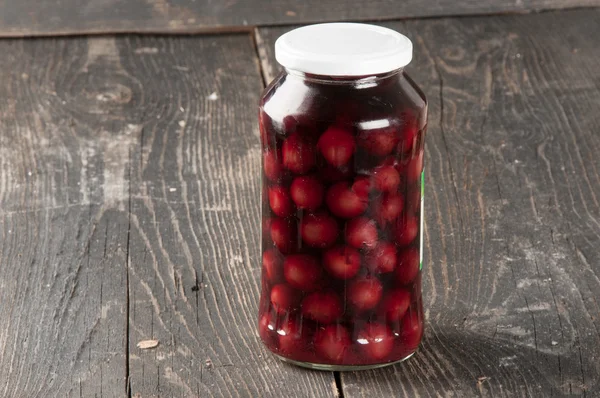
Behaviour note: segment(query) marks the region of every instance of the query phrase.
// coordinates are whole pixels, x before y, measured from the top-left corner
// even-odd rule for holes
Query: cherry
[[[277,282],[281,279],[283,274],[282,270],[282,266],[283,262],[282,258],[278,251],[274,249],[268,249],[263,254],[263,258],[262,262],[267,278],[271,282]]]
[[[353,218],[362,214],[367,208],[367,201],[364,196],[364,192],[360,190],[363,186],[359,185],[360,195],[350,188],[349,184],[345,182],[341,182],[332,186],[327,192],[325,201],[328,207],[334,215],[344,218]]]
[[[338,296],[334,292],[318,292],[312,293],[305,297],[302,303],[302,314],[306,317],[315,321],[325,324],[331,323],[341,316],[343,311],[342,304]]]
[[[268,217],[264,217],[262,221],[262,233],[263,241],[266,241],[270,235],[272,218]]]
[[[394,344],[394,336],[390,328],[384,324],[370,322],[366,324],[364,328],[358,333],[357,340],[363,352],[374,360],[381,360],[390,354]]]
[[[324,193],[324,188],[320,181],[314,177],[310,176],[303,176],[301,177],[296,177],[291,184],[290,191],[291,197],[296,204],[298,208],[311,210],[315,210],[322,204]]]
[[[347,222],[345,234],[346,242],[350,245],[356,248],[371,248],[376,245],[378,237],[377,229],[374,221],[364,217],[358,217]]]
[[[284,134],[289,136],[290,135],[296,132],[297,126],[299,125],[298,118],[294,115],[286,115],[282,121]]]
[[[313,146],[308,139],[304,138],[297,133],[294,133],[287,138],[283,143],[282,148],[282,155],[284,167],[297,174],[303,174],[307,172],[315,165],[316,159],[315,151]]]
[[[373,173],[373,177],[376,188],[383,192],[396,192],[400,184],[400,176],[394,166],[390,165],[376,167]]]
[[[405,167],[405,171],[407,178],[408,183],[414,183],[420,179],[423,168],[423,151],[420,151],[416,156],[411,159]]]
[[[381,298],[383,287],[380,281],[374,277],[367,276],[367,277],[357,279],[351,282],[348,287],[348,300],[350,305],[355,309],[359,311],[365,311],[374,308],[378,303]]]
[[[277,324],[277,333],[279,336],[279,348],[282,354],[295,357],[306,350],[306,345],[304,338],[306,333],[303,329],[301,323],[297,322],[294,318],[288,317]]]
[[[403,209],[404,205],[404,201],[400,195],[393,193],[389,193],[383,195],[379,201],[375,202],[374,207],[374,212],[377,220],[381,225],[385,225],[386,223],[391,222],[397,218],[401,213]]]
[[[373,183],[370,177],[363,176],[358,176],[355,180],[352,186],[352,190],[364,203],[368,203],[369,196],[373,188]]]
[[[387,273],[392,272],[396,268],[397,256],[396,248],[394,244],[386,242],[379,242],[365,257],[365,261],[368,269],[374,273]]]
[[[337,167],[341,167],[349,162],[354,152],[355,146],[355,141],[353,135],[349,132],[337,126],[330,126],[321,136],[317,145],[323,156],[330,164]]]
[[[341,325],[335,324],[321,328],[316,332],[314,345],[317,355],[326,360],[336,363],[345,363],[345,354],[350,351],[351,341],[350,334],[346,328]]]
[[[404,316],[410,305],[410,291],[403,289],[398,289],[389,292],[383,299],[380,304],[379,309],[380,316],[382,316],[386,321],[391,323],[399,321]]]
[[[413,184],[420,180],[423,169],[423,161],[424,153],[421,149],[417,154],[411,157],[407,162],[399,163],[396,166],[397,170],[400,174],[404,175],[407,182]]]
[[[260,316],[259,321],[259,334],[261,338],[264,342],[268,344],[272,344],[273,342],[274,333],[275,329],[275,325],[270,314],[271,313],[265,313]]]
[[[285,284],[279,284],[274,286],[271,290],[270,298],[273,308],[280,314],[284,314],[291,311],[297,299],[297,293],[291,288]]]
[[[322,270],[318,260],[313,256],[305,254],[296,254],[285,257],[283,266],[285,278],[289,285],[297,289],[305,291],[312,291],[319,287],[319,283],[322,275]]]
[[[418,274],[420,270],[420,253],[418,249],[413,248],[409,248],[399,253],[397,265],[395,275],[397,281],[401,284],[405,285],[409,283],[415,279]]]
[[[265,175],[269,180],[274,181],[278,181],[282,176],[283,172],[283,168],[280,162],[281,158],[281,154],[280,151],[268,150],[264,152],[263,159],[263,168]]]
[[[260,137],[262,145],[265,148],[275,144],[275,138],[273,134],[269,134],[271,129],[272,131],[273,127],[272,119],[262,110],[259,115],[259,123]]]
[[[396,135],[396,132],[393,127],[388,127],[377,129],[359,131],[358,140],[358,145],[366,150],[370,154],[381,157],[388,155],[394,150],[399,141]]]
[[[357,250],[349,246],[340,245],[329,249],[323,254],[323,265],[329,274],[340,279],[349,279],[354,277],[358,273],[360,266],[360,255]]]
[[[416,349],[420,342],[423,334],[423,323],[418,311],[411,311],[410,313],[406,314],[402,320],[402,330],[401,334],[402,340],[405,346],[412,349]]]
[[[336,241],[338,234],[338,226],[336,220],[325,212],[318,212],[320,213],[309,214],[302,219],[300,227],[303,241],[310,247],[325,248],[331,246]]]
[[[401,130],[401,137],[400,141],[398,145],[401,153],[408,153],[412,152],[416,145],[418,137],[418,127],[416,118],[412,115],[407,112],[402,112],[401,116],[403,123]]]
[[[419,225],[416,218],[412,216],[407,215],[397,220],[395,232],[396,243],[400,246],[405,246],[410,245],[414,241],[417,236],[419,232]]]
[[[268,192],[270,206],[275,214],[281,217],[286,217],[291,215],[294,211],[294,205],[291,199],[290,195],[288,191],[285,187],[279,186],[269,188],[269,194]]]
[[[297,226],[295,221],[281,218],[271,219],[270,232],[271,239],[277,248],[283,253],[290,253],[296,250],[297,244]]]
[[[406,193],[406,199],[405,203],[406,209],[409,213],[414,214],[420,209],[421,201],[421,191],[420,186],[415,186]]]

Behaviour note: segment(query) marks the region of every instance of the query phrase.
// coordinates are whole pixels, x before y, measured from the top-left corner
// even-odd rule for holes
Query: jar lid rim
[[[275,57],[280,64],[287,68],[307,73],[334,76],[364,76],[384,73],[399,69],[409,64],[412,59],[412,42],[405,36],[391,29],[371,24],[353,23],[326,23],[305,26],[286,33],[279,37],[275,44]]]

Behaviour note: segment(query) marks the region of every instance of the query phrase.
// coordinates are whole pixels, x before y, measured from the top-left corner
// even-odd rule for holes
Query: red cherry
[[[282,269],[283,260],[281,256],[277,250],[273,249],[269,249],[263,253],[263,258],[262,262],[267,278],[271,282],[276,282],[280,280],[283,274]]]
[[[396,135],[396,132],[393,127],[387,127],[385,128],[361,131],[358,136],[358,144],[368,152],[376,156],[382,157],[390,154],[395,148],[399,141]]]
[[[399,253],[397,265],[395,275],[398,282],[405,285],[409,283],[415,279],[418,274],[420,270],[420,253],[418,249],[413,248],[409,248]]]
[[[324,193],[324,188],[320,181],[314,177],[308,176],[304,176],[302,177],[296,177],[293,181],[290,188],[290,193],[293,200],[299,208],[311,210],[315,210],[322,204]]]
[[[352,186],[352,191],[366,204],[368,203],[369,195],[374,187],[372,179],[365,176],[361,176],[356,178],[356,179]]]
[[[275,138],[271,131],[273,127],[272,119],[261,109],[259,116],[259,126],[261,142],[263,147],[275,146]]]
[[[416,145],[418,137],[418,127],[416,118],[412,115],[408,114],[407,112],[403,112],[401,116],[403,123],[401,131],[401,138],[399,144],[399,149],[401,153],[408,153],[412,152]]]
[[[418,132],[416,127],[411,127],[404,130],[406,135],[400,140],[398,147],[400,152],[405,154],[409,154],[413,152],[416,147],[418,138],[417,135]]]
[[[405,206],[408,213],[413,214],[419,211],[421,203],[421,190],[419,186],[414,187],[406,193],[406,197]]]
[[[405,315],[402,321],[402,332],[401,334],[402,340],[405,346],[412,349],[416,349],[420,342],[422,338],[423,332],[423,322],[420,316],[419,311],[412,311]]]
[[[275,337],[275,325],[270,314],[271,313],[265,313],[260,316],[259,321],[259,334],[262,340],[267,344],[272,344],[274,335]]]
[[[383,195],[380,201],[376,202],[374,206],[374,209],[377,221],[382,225],[395,220],[401,213],[404,206],[404,202],[401,195],[396,194],[392,193],[388,193]]]
[[[264,152],[263,159],[263,167],[265,175],[269,180],[274,181],[278,181],[282,177],[283,169],[281,163],[281,155],[280,151],[268,150]]]
[[[386,324],[372,323],[367,323],[363,329],[358,334],[357,339],[363,352],[374,360],[381,360],[390,354],[394,344],[394,335],[390,328]]]
[[[288,318],[277,324],[277,333],[279,336],[279,348],[281,353],[288,356],[298,357],[298,354],[304,352],[306,349],[306,344],[304,339],[306,332],[302,329],[302,324],[298,322],[293,318]]]
[[[307,172],[315,165],[316,159],[314,147],[311,144],[308,139],[304,138],[297,133],[294,133],[285,140],[282,146],[282,155],[284,167],[297,174],[303,174]]]
[[[343,310],[341,302],[337,295],[332,292],[316,292],[310,294],[303,299],[301,307],[303,315],[308,318],[321,323],[326,324],[333,322],[342,315]]]
[[[288,115],[283,118],[283,129],[286,135],[290,135],[296,132],[298,126],[301,125],[301,121],[303,121],[306,119],[301,115]]]
[[[296,255],[290,255],[285,258],[283,266],[285,279],[294,288],[305,291],[312,291],[319,287],[318,285],[322,274],[322,270],[318,260],[314,256],[303,254],[298,254]]]
[[[373,172],[373,178],[376,188],[383,192],[396,192],[400,184],[400,176],[394,166],[388,165],[390,166],[380,166],[376,168]]]
[[[270,235],[271,227],[271,221],[272,221],[270,217],[264,217],[262,221],[262,234],[263,240],[267,240]]]
[[[334,218],[323,212],[318,212],[320,213],[309,214],[302,219],[300,229],[301,227],[301,235],[304,242],[307,245],[311,247],[324,248],[331,246],[336,241],[338,234],[338,226],[336,221]]]
[[[350,334],[344,326],[335,324],[324,327],[318,330],[315,336],[315,342],[314,344],[317,355],[326,360],[336,363],[345,363],[345,354],[349,353],[351,344]]]
[[[347,222],[345,236],[346,242],[350,245],[356,248],[371,248],[376,245],[378,237],[377,229],[374,221],[364,217],[358,217]]]
[[[420,151],[416,156],[411,159],[405,167],[405,171],[408,183],[413,183],[417,181],[421,178],[421,173],[423,169],[423,151]]]
[[[280,314],[284,314],[293,310],[294,309],[294,305],[297,299],[297,294],[295,291],[285,284],[279,284],[274,286],[271,290],[270,298],[273,308]]]
[[[288,115],[283,118],[282,122],[284,134],[289,136],[290,135],[296,132],[296,128],[298,124],[298,122],[295,117],[294,115]]]
[[[270,234],[272,240],[276,247],[283,253],[292,253],[297,247],[297,226],[295,221],[281,218],[271,219]]]
[[[353,135],[345,130],[337,126],[331,126],[323,133],[319,140],[317,145],[323,156],[331,165],[338,167],[345,165],[349,162],[354,152],[355,146],[355,141]]]
[[[360,255],[357,250],[349,246],[340,245],[332,248],[326,251],[323,256],[323,265],[328,272],[328,273],[337,278],[342,279],[349,279],[354,277],[358,273],[360,266]]]
[[[353,281],[348,285],[348,299],[351,306],[358,311],[365,311],[374,308],[378,303],[381,298],[383,287],[380,281],[374,277],[367,276]]]
[[[325,199],[328,207],[335,216],[346,218],[352,218],[364,213],[367,207],[367,201],[352,190],[347,182],[341,182],[332,186],[327,192]]]
[[[291,215],[294,211],[294,205],[291,199],[290,195],[288,191],[285,187],[280,186],[277,186],[269,188],[269,202],[271,208],[275,214],[281,217],[286,217]]]
[[[388,273],[395,270],[397,259],[397,254],[395,245],[387,242],[379,242],[375,248],[368,253],[365,257],[367,268],[374,273]]]
[[[412,216],[406,216],[397,220],[395,233],[396,243],[400,246],[406,246],[410,244],[414,241],[417,236],[419,232],[419,226],[416,218]]]
[[[398,289],[389,292],[383,299],[380,305],[379,310],[380,315],[388,322],[392,323],[400,320],[404,316],[410,305],[410,292],[404,289]]]

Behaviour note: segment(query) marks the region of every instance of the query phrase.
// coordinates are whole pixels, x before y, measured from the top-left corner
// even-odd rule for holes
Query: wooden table
[[[589,8],[508,15],[449,17],[443,15],[491,13],[600,5],[598,0],[451,1],[447,0],[345,3],[341,1],[219,2],[192,0],[0,1],[0,36],[104,34],[58,38],[5,38],[0,41],[0,397],[230,397],[501,397],[600,396],[600,9]],[[255,109],[263,87],[279,71],[272,52],[274,40],[290,27],[262,26],[334,19],[390,20],[382,24],[408,34],[415,46],[415,58],[408,71],[429,97],[430,115],[426,151],[426,214],[424,284],[427,330],[419,354],[403,364],[375,371],[336,373],[304,370],[278,362],[262,346],[255,331],[260,268],[260,153]],[[112,35],[116,32],[152,33],[213,32],[194,36]],[[136,344],[149,339],[159,340],[157,348],[142,350]],[[402,21],[400,17],[435,17]]]

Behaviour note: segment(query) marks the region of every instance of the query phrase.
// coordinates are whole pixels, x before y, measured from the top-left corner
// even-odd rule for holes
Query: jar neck
[[[396,78],[403,73],[404,68],[398,69],[382,74],[359,76],[330,76],[326,75],[310,74],[289,68],[285,68],[285,73],[292,77],[318,84],[339,85],[344,85],[353,86],[358,88],[365,87],[371,87],[392,79]]]

